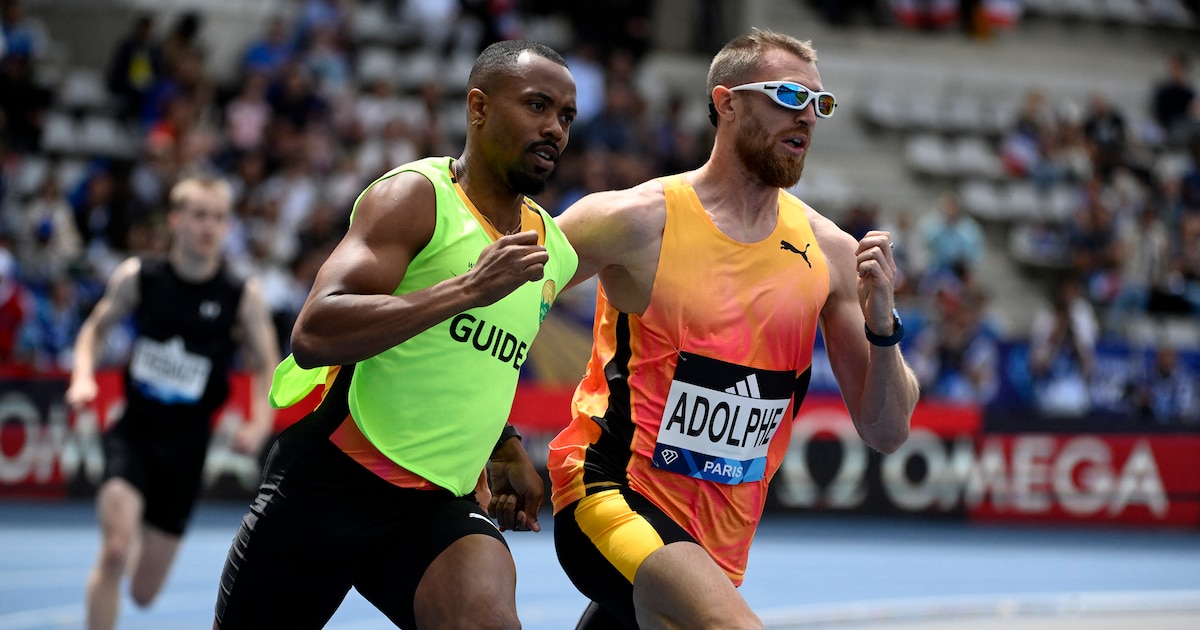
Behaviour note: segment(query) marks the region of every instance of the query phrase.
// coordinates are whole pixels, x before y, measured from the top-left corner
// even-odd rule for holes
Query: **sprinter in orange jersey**
[[[652,180],[630,189],[592,194],[568,209],[558,222],[581,258],[574,283],[598,272],[600,282],[591,359],[573,400],[571,423],[552,441],[549,458],[557,553],[567,575],[591,601],[577,628],[762,628],[762,624],[737,591],[771,480],[787,449],[792,421],[809,382],[815,334],[821,328],[835,376],[858,432],[870,447],[889,453],[905,441],[919,392],[917,381],[898,350],[903,328],[892,303],[897,272],[888,232],[874,231],[858,241],[785,190],[799,180],[818,119],[834,115],[835,97],[823,90],[812,44],[782,34],[757,30],[731,41],[714,58],[708,76],[711,119],[718,129],[710,160],[695,171]]]

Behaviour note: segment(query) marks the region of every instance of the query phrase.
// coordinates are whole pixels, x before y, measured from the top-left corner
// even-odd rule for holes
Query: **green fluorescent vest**
[[[460,496],[472,492],[510,412],[521,368],[540,326],[559,291],[569,282],[579,264],[576,254],[549,215],[534,205],[544,220],[549,258],[543,280],[527,283],[493,305],[461,312],[404,342],[357,364],[349,389],[349,408],[360,430],[375,447],[400,466]],[[437,224],[429,244],[414,258],[394,295],[406,295],[469,271],[491,239],[458,196],[449,174],[450,157],[422,159],[399,167],[382,176],[377,182],[404,171],[420,172],[434,184],[437,197]],[[324,381],[323,374],[299,374],[291,356],[277,369],[271,398],[277,405],[293,403],[312,387]]]

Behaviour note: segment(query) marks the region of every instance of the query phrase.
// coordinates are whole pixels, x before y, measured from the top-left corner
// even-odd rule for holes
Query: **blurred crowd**
[[[1031,321],[1019,385],[1043,414],[1058,417],[1083,417],[1101,410],[1129,414],[1161,425],[1200,426],[1200,390],[1195,362],[1180,361],[1179,342],[1163,332],[1176,322],[1194,336],[1200,325],[1200,124],[1200,102],[1183,54],[1170,54],[1167,73],[1153,88],[1146,118],[1130,117],[1098,93],[1084,109],[1035,89],[1028,94],[1012,128],[1001,139],[998,151],[1008,178],[1032,182],[1039,193],[1062,188],[1071,196],[1068,216],[1027,219],[1024,234],[1040,240],[1047,257],[1034,266],[1047,291]],[[915,294],[932,326],[923,330],[910,354],[928,394],[971,402],[990,402],[997,396],[1002,371],[1014,372],[1000,357],[1001,327],[989,317],[988,302],[996,296],[976,279],[987,244],[982,223],[962,210],[956,192],[945,192],[934,212],[923,213],[912,228],[912,238],[923,245],[908,259],[909,291]],[[1157,327],[1154,339],[1139,339],[1130,330],[1139,321]]]
[[[135,140],[133,152],[89,155],[84,159],[45,149],[46,115],[62,108],[62,93],[38,80],[36,70],[53,35],[27,14],[20,0],[2,0],[0,60],[0,369],[12,374],[68,370],[74,335],[114,266],[128,254],[165,251],[165,191],[183,173],[206,170],[227,176],[236,191],[236,222],[227,248],[231,265],[263,279],[285,353],[292,324],[319,266],[346,228],[354,201],[363,188],[392,167],[426,155],[454,155],[460,150],[464,131],[461,81],[452,72],[436,72],[418,82],[402,81],[404,67],[364,73],[365,45],[355,36],[354,12],[369,7],[405,37],[388,43],[400,54],[417,51],[446,63],[475,53],[494,40],[524,36],[528,17],[556,17],[572,29],[562,49],[577,82],[579,110],[570,143],[549,186],[537,201],[555,215],[588,192],[631,186],[652,177],[701,165],[711,145],[711,126],[685,116],[685,96],[672,94],[651,105],[638,88],[638,76],[650,43],[650,3],[618,0],[579,2],[463,0],[292,0],[242,47],[228,79],[213,74],[204,13],[187,11],[164,24],[152,13],[134,18],[105,61],[103,114]],[[1048,93],[1032,92],[1000,150],[1010,176],[1052,186],[1066,182],[1078,187],[1075,219],[1060,234],[1071,255],[1061,288],[1029,333],[1031,373],[1048,372],[1061,356],[1071,357],[1085,374],[1096,342],[1134,313],[1200,313],[1200,104],[1184,55],[1178,55],[1155,90],[1151,129],[1137,128],[1100,95],[1085,109],[1063,107]],[[884,215],[870,202],[832,216],[857,237],[881,223],[897,235],[903,297],[918,315],[907,351],[929,395],[984,403],[997,393],[1000,326],[990,317],[989,292],[977,279],[985,235],[952,192],[927,211]],[[696,53],[706,57],[713,43],[718,2],[703,2]],[[1187,157],[1166,176],[1152,158],[1168,149]],[[128,336],[112,335],[105,357],[115,363],[127,353]],[[590,301],[576,303],[578,320],[591,321]],[[831,13],[871,3],[822,3]],[[49,161],[34,182],[27,175],[34,160]]]
[[[369,3],[340,0],[293,0],[243,47],[232,79],[220,81],[211,73],[202,12],[185,12],[166,25],[149,14],[135,18],[109,55],[104,79],[108,99],[101,112],[137,141],[133,154],[90,155],[85,161],[43,147],[43,120],[60,105],[60,94],[37,80],[39,57],[53,36],[16,0],[3,0],[4,51],[0,79],[0,203],[0,363],[8,372],[68,370],[74,334],[114,266],[128,254],[164,251],[165,193],[183,172],[218,172],[235,184],[237,219],[227,248],[231,265],[263,278],[285,350],[289,331],[317,268],[345,231],[354,200],[366,185],[396,165],[427,155],[455,155],[461,148],[465,120],[459,120],[464,85],[450,84],[445,73],[436,73],[412,88],[398,80],[403,67],[363,76],[351,13]],[[705,132],[685,128],[678,98],[652,113],[633,85],[634,74],[648,47],[648,4],[615,0],[584,3],[523,3],[518,15],[517,3],[458,0],[382,1],[370,4],[410,38],[392,43],[400,52],[423,52],[448,66],[456,54],[474,55],[495,39],[521,37],[522,14],[553,13],[576,28],[571,47],[563,50],[578,82],[579,113],[569,150],[539,203],[555,214],[588,192],[632,185],[656,174],[698,166],[706,156]],[[50,160],[35,185],[16,185],[29,162]],[[107,361],[118,361],[126,350],[117,334]]]

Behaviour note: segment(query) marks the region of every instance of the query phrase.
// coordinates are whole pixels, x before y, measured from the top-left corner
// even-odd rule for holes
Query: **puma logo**
[[[807,243],[803,251],[798,249],[786,240],[781,240],[781,249],[789,251],[800,255],[811,269],[812,266],[807,255],[807,252],[812,243]]]

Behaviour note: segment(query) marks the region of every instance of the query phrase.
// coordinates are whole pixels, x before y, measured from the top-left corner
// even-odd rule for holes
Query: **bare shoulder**
[[[601,239],[609,244],[630,241],[640,242],[659,237],[665,224],[665,204],[662,185],[657,181],[651,180],[630,188],[592,193],[579,200],[564,212],[557,220],[568,238]]]
[[[853,268],[856,257],[857,242],[853,236],[843,230],[832,220],[805,204],[806,214],[815,235],[823,253],[836,266],[848,264]]]
[[[833,221],[805,204],[806,213],[819,245],[828,263],[831,295],[844,296],[848,299],[857,294],[857,251],[858,243],[854,237],[842,229]]]
[[[142,267],[142,260],[136,256],[132,256],[119,263],[109,278],[106,291],[112,298],[136,296],[138,286],[137,279]]]
[[[113,321],[133,311],[140,299],[140,294],[138,278],[142,265],[140,258],[132,256],[119,263],[108,278],[104,293],[92,314],[106,321]]]
[[[432,210],[436,207],[436,194],[432,183],[421,173],[405,171],[375,182],[362,194],[354,209],[351,231],[377,238],[413,232],[415,228],[427,227],[432,231],[434,214]]]

